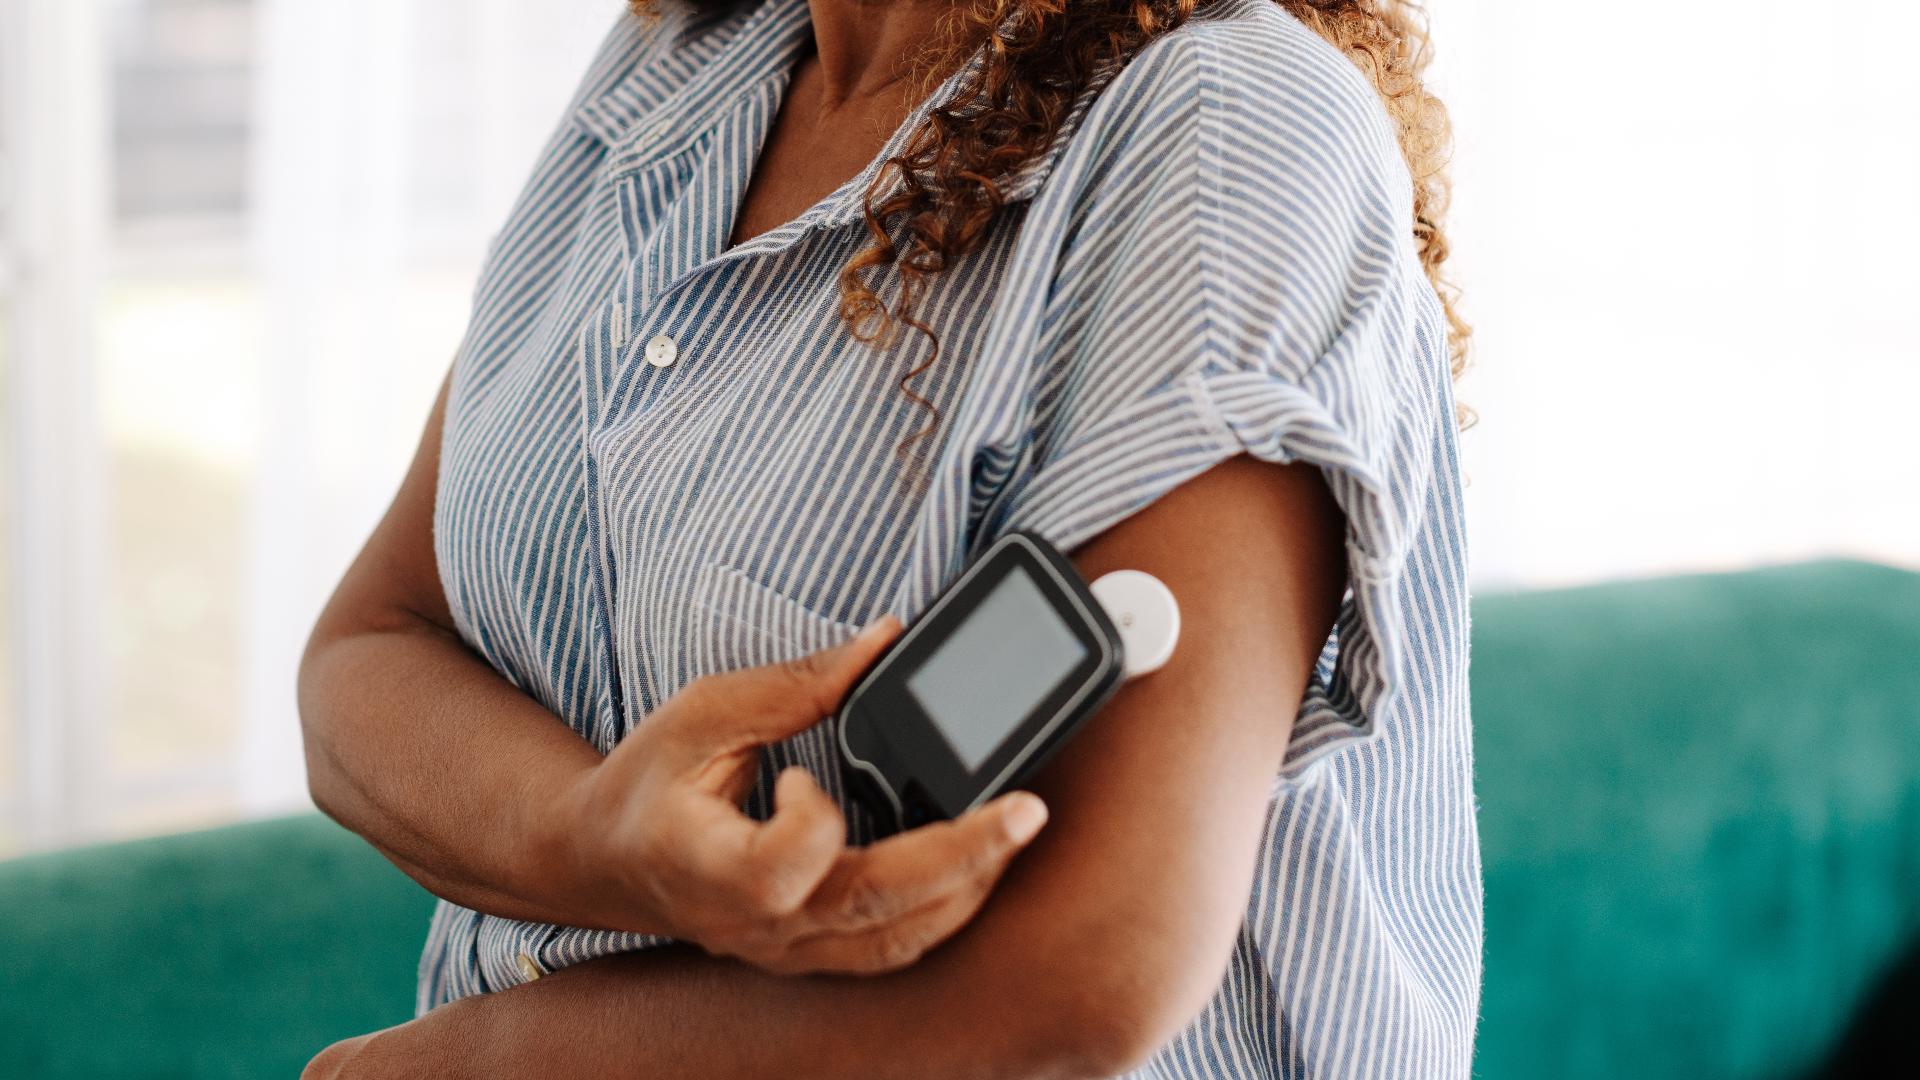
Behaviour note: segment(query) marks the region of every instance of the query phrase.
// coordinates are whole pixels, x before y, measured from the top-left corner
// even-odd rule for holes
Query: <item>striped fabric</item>
[[[1410,246],[1411,186],[1377,95],[1350,62],[1269,0],[1216,0],[1084,97],[1050,150],[1021,169],[983,246],[936,280],[918,308],[940,341],[939,360],[910,386],[940,409],[937,435],[894,450],[931,420],[896,384],[931,353],[918,333],[888,351],[856,344],[837,316],[836,272],[862,244],[861,193],[930,107],[954,93],[964,72],[938,86],[867,170],[781,228],[728,249],[732,218],[811,28],[805,0],[748,0],[738,7],[669,5],[657,24],[624,19],[611,35],[488,258],[452,381],[436,513],[438,566],[462,635],[503,674],[604,750],[693,677],[827,647],[886,610],[911,620],[970,556],[1010,528],[1031,528],[1070,550],[1222,459],[1241,452],[1322,467],[1347,515],[1352,591],[1297,717],[1232,965],[1207,1009],[1139,1074],[1152,1077],[1465,1076],[1480,980],[1480,895],[1467,710],[1465,551],[1442,311]],[[420,1009],[656,939],[516,922],[441,904],[420,966]],[[823,731],[774,747],[752,809],[764,812],[767,776],[800,762],[838,797],[842,780]],[[856,840],[870,825],[849,805]]]

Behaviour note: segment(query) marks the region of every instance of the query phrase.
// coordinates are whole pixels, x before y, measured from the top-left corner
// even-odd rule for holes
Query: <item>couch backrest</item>
[[[31,857],[0,866],[0,1074],[48,1080],[296,1077],[308,1058],[331,1041],[404,1021],[412,1014],[414,976],[432,899],[356,837],[316,814],[200,833]]]
[[[1900,951],[1920,938],[1920,576],[1876,565],[1828,563],[1478,599],[1474,606],[1472,678],[1487,901],[1486,983],[1477,1072],[1484,1079],[1798,1077],[1825,1053],[1870,986]]]

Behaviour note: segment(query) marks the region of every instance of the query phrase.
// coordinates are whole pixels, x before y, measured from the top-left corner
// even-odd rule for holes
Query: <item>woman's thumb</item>
[[[800,669],[795,674],[804,682],[813,685],[817,711],[826,714],[836,709],[854,684],[891,645],[902,627],[899,619],[888,612],[870,622],[852,637],[830,648],[789,662]]]
[[[856,635],[834,646],[765,666],[740,670],[708,679],[707,706],[696,711],[713,714],[691,719],[692,729],[703,732],[709,751],[728,751],[738,747],[776,742],[804,731],[835,711],[858,679],[886,650],[901,630],[901,620],[889,613],[868,624]]]

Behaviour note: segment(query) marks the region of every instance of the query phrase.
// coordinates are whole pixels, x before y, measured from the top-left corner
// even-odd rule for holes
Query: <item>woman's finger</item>
[[[930,824],[889,838],[842,858],[808,903],[822,925],[838,932],[853,932],[876,927],[922,909],[950,895],[965,893],[982,881],[990,885],[1018,852],[1035,837],[1047,820],[1047,807],[1035,794],[1015,791],[949,822]]]
[[[845,848],[846,821],[837,803],[819,787],[807,769],[796,766],[781,771],[774,788],[774,814],[751,835],[739,871],[760,881],[758,896],[764,914],[784,917],[800,910],[824,879],[831,873]]]
[[[801,768],[789,768],[775,782],[775,811],[765,823],[745,816],[738,807],[718,797],[688,792],[679,801],[675,812],[655,825],[671,837],[670,848],[659,855],[662,863],[673,868],[670,892],[677,907],[698,910],[698,926],[719,930],[758,926],[793,915],[834,867],[845,846],[846,823],[838,807]]]
[[[723,758],[748,748],[783,740],[809,728],[836,709],[856,681],[897,637],[902,624],[889,613],[837,646],[773,664],[695,679],[665,704],[652,722],[665,724],[698,769],[715,758]]]
[[[979,912],[991,890],[992,879],[982,880],[884,924],[855,931],[823,931],[791,941],[774,960],[762,966],[779,974],[881,974],[907,967],[959,931]]]

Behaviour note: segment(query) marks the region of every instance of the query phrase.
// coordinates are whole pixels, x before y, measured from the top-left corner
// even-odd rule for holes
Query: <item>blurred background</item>
[[[307,806],[293,703],[294,662],[318,606],[391,495],[458,337],[478,260],[619,2],[605,0],[0,0],[0,596],[0,854],[282,813]],[[1452,237],[1478,364],[1460,391],[1481,417],[1465,438],[1476,589],[1490,591],[1848,555],[1908,566],[1920,563],[1920,199],[1920,65],[1875,61],[1859,38],[1911,45],[1920,11],[1901,0],[1861,0],[1844,24],[1780,0],[1705,0],[1650,9],[1495,0],[1433,0],[1437,83],[1459,132]]]
[[[0,581],[9,615],[0,642],[0,853],[274,813],[306,804],[291,685],[304,630],[393,491],[464,324],[468,291],[483,251],[619,4],[592,0],[0,0],[0,426],[6,451],[0,471]]]
[[[1488,930],[1475,1073],[1482,1078],[1801,1080],[1911,1075],[1920,994],[1920,175],[1920,4],[1862,0],[1832,10],[1775,0],[1643,5],[1431,0],[1437,87],[1458,131],[1451,236],[1477,363],[1459,391],[1480,417],[1464,437],[1473,582],[1475,764]],[[0,691],[0,1073],[47,1078],[288,1076],[327,1042],[406,1019],[430,900],[360,840],[309,811],[294,703],[296,658],[321,603],[392,495],[459,337],[479,260],[621,0],[0,0]]]

